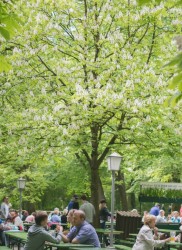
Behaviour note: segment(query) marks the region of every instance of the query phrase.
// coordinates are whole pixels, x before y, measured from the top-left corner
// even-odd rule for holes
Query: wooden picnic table
[[[97,233],[99,233],[107,235],[111,234],[111,229],[105,229],[97,228],[95,229]],[[123,233],[123,231],[119,231],[115,230],[113,231],[113,235],[118,235]]]
[[[103,244],[104,246],[105,242],[105,237],[109,236],[111,233],[111,229],[105,229],[97,228],[95,229],[99,237],[101,244]],[[124,231],[120,231],[114,230],[113,233],[114,239],[115,241],[115,236],[118,235],[122,234],[123,232]]]
[[[9,248],[11,244],[13,245],[15,245],[11,243],[11,240],[15,240],[16,245],[17,243],[18,249],[19,250],[20,250],[20,246],[21,244],[25,244],[25,243],[27,239],[27,234],[26,232],[18,231],[20,232],[15,231],[17,232],[10,232],[6,231],[5,234],[6,237],[8,237],[8,246]]]
[[[4,246],[0,246],[0,250],[9,250],[11,248]]]
[[[22,231],[16,232],[12,232],[6,231],[5,234],[13,238],[18,238],[22,240],[26,240],[27,238],[27,233]]]
[[[173,248],[174,247],[182,247],[182,243],[178,242],[169,242],[166,244],[169,250]]]
[[[106,226],[109,226],[107,227],[111,226],[111,222],[109,221],[107,221],[106,224]],[[116,221],[113,222],[114,226],[116,225]]]
[[[106,248],[102,248],[94,247],[90,248],[88,247],[84,247],[80,249],[83,250],[106,250]],[[78,248],[72,247],[71,246],[70,250],[78,250]]]
[[[68,250],[73,247],[78,249],[79,248],[83,248],[87,247],[91,248],[94,246],[90,245],[80,244],[64,243],[55,244],[53,243],[47,243],[49,242],[45,243],[45,249],[49,249],[52,250],[54,248],[66,250]],[[20,249],[20,245],[23,244],[25,244],[27,239],[27,233],[25,232],[8,232],[7,230],[6,234],[9,238],[9,243],[11,239],[13,239],[15,240],[18,247],[18,250]]]
[[[54,248],[66,250],[68,250],[72,248],[80,249],[81,247],[81,249],[88,248],[93,248],[95,247],[91,245],[81,244],[65,243],[53,244],[55,243],[46,243],[45,245],[45,249],[53,250],[52,249]]]
[[[181,232],[180,230],[176,230],[164,229],[158,229],[159,232],[165,233],[169,233],[173,231],[175,231],[177,234]]]
[[[138,234],[131,233],[131,234],[128,235],[131,236],[132,236],[136,238]]]

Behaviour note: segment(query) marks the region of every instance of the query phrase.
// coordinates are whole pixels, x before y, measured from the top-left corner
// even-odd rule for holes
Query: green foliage
[[[29,202],[48,209],[59,202],[58,206],[65,206],[72,194],[85,192],[91,194],[90,183],[95,184],[92,175],[92,171],[99,169],[98,174],[102,181],[107,198],[109,198],[111,180],[104,160],[111,151],[117,151],[124,156],[122,168],[126,175],[127,189],[134,188],[129,191],[136,191],[141,180],[162,179],[180,181],[180,175],[178,171],[181,165],[180,149],[181,137],[181,111],[178,105],[172,110],[162,106],[171,93],[166,90],[167,82],[172,73],[161,67],[176,54],[177,48],[171,41],[182,26],[173,22],[177,15],[178,11],[174,6],[174,1],[166,2],[158,7],[152,2],[149,7],[139,6],[133,1],[129,4],[124,1],[99,1],[90,0],[86,6],[83,1],[58,1],[32,1],[20,3],[16,2],[16,9],[23,14],[22,20],[25,24],[21,33],[6,43],[10,50],[6,57],[12,62],[12,70],[7,73],[1,73],[0,101],[0,128],[1,132],[0,143],[2,182],[1,196],[6,192],[10,193],[15,204],[18,199],[18,194],[15,180],[21,175],[27,178],[27,187],[24,194],[24,202]]]
[[[174,70],[175,76],[176,74],[178,75],[174,77],[170,85],[170,88],[175,89],[177,88],[178,89],[172,97],[168,98],[168,99],[166,102],[167,105],[170,105],[175,106],[177,102],[181,100],[182,98],[182,80],[181,76],[182,66],[182,55],[180,52],[180,54],[175,57],[175,58],[171,60],[171,62],[166,65],[169,67],[173,67],[178,69],[176,70]],[[138,4],[140,5],[144,5],[146,4],[150,5],[153,2],[152,1],[148,0],[138,0]],[[181,9],[182,0],[177,0],[173,2],[175,4],[177,8]],[[155,0],[154,2],[157,4],[159,4],[163,1],[159,0]],[[170,2],[169,0],[168,2]]]
[[[177,90],[173,97],[169,98],[167,101],[168,103],[174,105],[180,100],[181,100],[182,96],[182,63],[182,53],[181,53],[178,55],[166,65],[170,71],[172,71],[175,75],[172,79],[171,81],[170,88],[173,89]]]
[[[159,4],[163,1],[161,0],[137,0],[138,4],[141,5],[151,4],[156,3],[154,4]],[[175,4],[178,5],[182,4],[182,0],[178,0],[174,1]],[[170,4],[170,1],[168,0],[166,2],[168,1]]]
[[[154,1],[148,0],[137,0],[138,4],[141,5],[149,4],[154,3],[158,4],[163,1],[161,0],[152,0]]]
[[[158,189],[154,189],[148,188],[150,189],[143,189],[141,194],[146,196],[149,197],[160,197],[175,198],[181,198],[182,194],[182,191],[178,190],[170,190]]]
[[[6,72],[10,70],[11,69],[11,65],[7,62],[6,58],[2,55],[0,55],[0,63],[1,67],[0,65],[0,71],[2,71]]]
[[[20,31],[20,19],[14,13],[12,5],[12,3],[10,0],[9,2],[1,1],[0,6],[0,37],[2,37],[7,41],[11,39],[16,33],[19,29]],[[4,55],[0,55],[0,72],[6,71],[4,72],[6,72],[11,69],[11,66]]]

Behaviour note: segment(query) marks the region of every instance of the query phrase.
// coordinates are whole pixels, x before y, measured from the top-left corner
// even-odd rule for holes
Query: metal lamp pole
[[[25,186],[26,180],[21,177],[17,180],[17,184],[20,194],[20,201],[19,214],[20,218],[22,214],[22,193],[25,188]]]
[[[122,157],[118,154],[116,153],[112,153],[108,158],[108,169],[112,171],[112,181],[111,198],[111,226],[110,243],[110,247],[113,248],[114,240],[114,214],[115,198],[115,171],[117,171],[119,170]]]
[[[110,247],[114,247],[113,246],[114,241],[113,243],[114,236],[113,234],[114,228],[114,213],[115,197],[115,170],[113,170],[112,173],[112,182],[111,197],[111,227],[110,242]]]
[[[19,213],[20,218],[22,214],[22,193],[23,189],[21,188],[19,189],[20,193],[20,202]]]

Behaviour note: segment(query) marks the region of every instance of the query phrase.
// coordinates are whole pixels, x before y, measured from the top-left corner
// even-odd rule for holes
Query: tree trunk
[[[98,186],[99,186],[98,190],[99,194],[99,201],[106,198],[105,197],[103,186],[102,183],[100,176],[99,177],[99,181]]]
[[[100,180],[98,167],[96,166],[95,166],[91,168],[91,196],[92,204],[94,205],[96,213],[94,222],[94,226],[97,228],[99,228],[99,184]]]
[[[125,174],[121,173],[121,171],[118,171],[117,177],[116,179],[119,183],[120,181],[120,184],[116,184],[116,188],[117,188],[119,192],[119,196],[121,200],[121,202],[122,210],[127,211],[128,209],[128,204],[126,192],[124,177],[124,175]]]
[[[133,192],[130,194],[131,198],[131,207],[132,209],[136,209],[136,204],[135,193]]]

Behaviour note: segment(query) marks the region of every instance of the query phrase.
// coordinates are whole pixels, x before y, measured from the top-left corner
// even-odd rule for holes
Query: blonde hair
[[[71,218],[75,212],[76,211],[78,210],[74,209],[71,209],[68,213],[68,214]]]
[[[148,225],[149,226],[153,220],[156,220],[156,216],[152,215],[146,215],[144,218],[144,225]]]
[[[67,215],[68,214],[68,210],[66,209],[63,210],[63,215]]]

